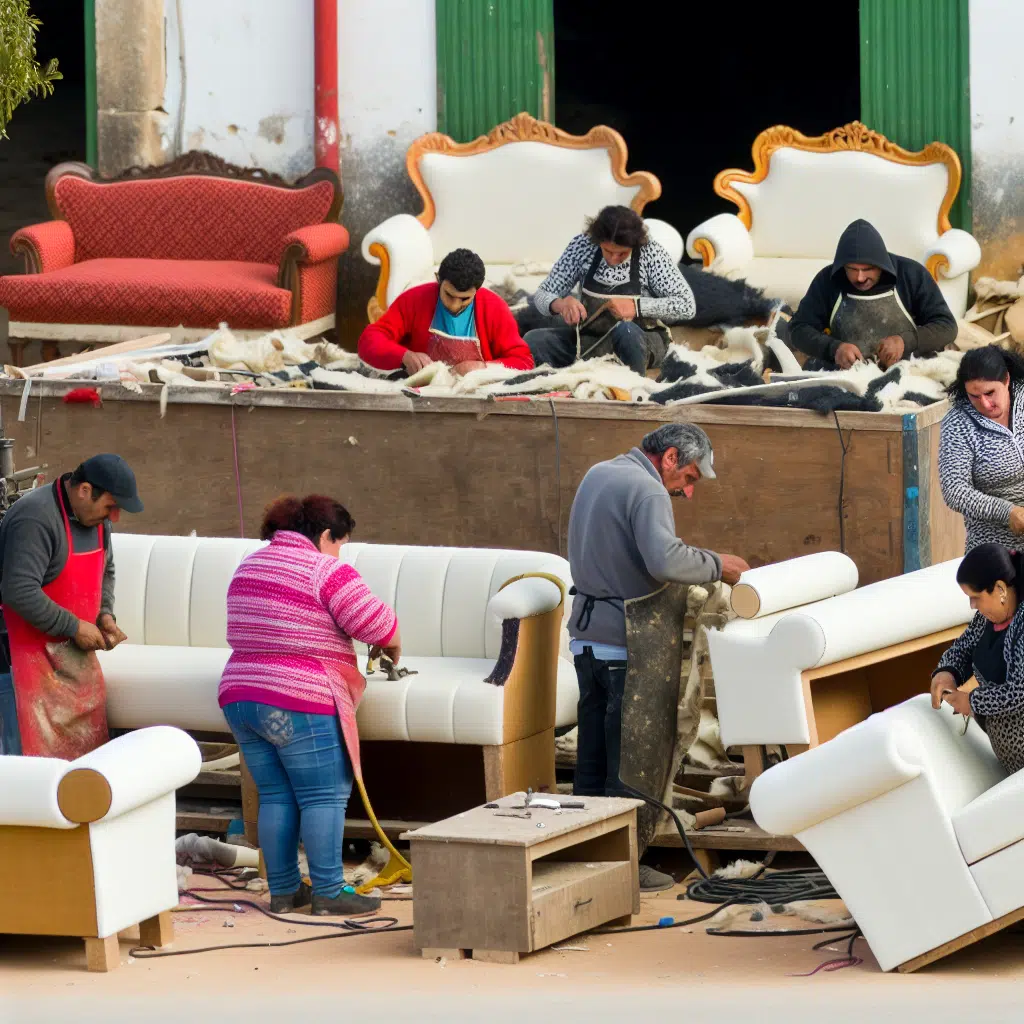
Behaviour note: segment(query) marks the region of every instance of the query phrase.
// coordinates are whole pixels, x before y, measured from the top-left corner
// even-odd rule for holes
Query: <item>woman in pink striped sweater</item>
[[[227,598],[227,638],[232,651],[220,684],[219,701],[260,794],[258,825],[274,913],[286,913],[311,903],[313,915],[369,913],[379,908],[379,899],[362,896],[344,884],[342,858],[344,817],[355,771],[359,770],[355,711],[365,683],[357,668],[353,639],[381,648],[396,663],[401,653],[396,613],[373,595],[354,568],[339,561],[339,552],[355,525],[346,508],[329,498],[312,494],[304,499],[282,498],[267,509],[260,535],[271,543],[243,560],[230,583]],[[312,890],[301,881],[297,855],[300,836],[307,852]]]

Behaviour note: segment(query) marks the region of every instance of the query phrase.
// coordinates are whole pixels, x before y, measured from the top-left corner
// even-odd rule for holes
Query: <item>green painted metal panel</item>
[[[98,119],[97,94],[96,35],[95,8],[95,0],[85,0],[84,7],[85,85],[86,162],[95,169],[98,165],[97,123]]]
[[[523,110],[546,121],[554,121],[554,29],[553,0],[436,0],[438,128],[460,142],[471,140]]]
[[[971,153],[969,67],[969,0],[860,0],[861,63],[861,121],[906,149],[917,150],[932,141],[944,141],[958,153],[964,171],[959,196],[950,214],[954,226],[971,230]]]

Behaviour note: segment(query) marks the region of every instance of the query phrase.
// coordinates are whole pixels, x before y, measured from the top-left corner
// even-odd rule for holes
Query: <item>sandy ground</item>
[[[120,969],[106,975],[86,973],[81,943],[73,940],[0,937],[0,1022],[187,1021],[192,1013],[214,1020],[279,1021],[316,1010],[338,1020],[362,1012],[387,1019],[502,1022],[577,1019],[621,1021],[668,1010],[689,1021],[722,1020],[750,1012],[765,1020],[866,1021],[961,1020],[966,1012],[985,1021],[1019,1020],[1024,966],[1024,935],[999,935],[913,976],[883,975],[862,940],[856,945],[863,965],[808,977],[794,977],[841,953],[811,950],[816,937],[725,938],[708,936],[703,925],[644,933],[581,936],[564,943],[585,950],[547,950],[522,958],[518,966],[422,959],[414,947],[411,932],[328,939],[285,948],[227,950],[149,960],[131,957],[133,931],[122,934]],[[200,907],[175,914],[175,951],[222,944],[296,939],[321,930],[271,921],[250,908],[230,915]],[[678,889],[644,898],[642,913],[633,923],[652,923],[664,915],[681,920],[708,908],[676,900]],[[403,924],[411,923],[412,903],[390,900],[383,907]]]

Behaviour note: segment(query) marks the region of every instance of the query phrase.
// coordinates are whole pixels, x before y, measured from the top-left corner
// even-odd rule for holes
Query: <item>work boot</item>
[[[299,888],[294,893],[286,894],[271,895],[270,902],[270,912],[276,914],[287,914],[311,904],[312,895],[311,888],[304,882],[300,882]]]
[[[644,864],[639,864],[639,887],[642,892],[653,892],[666,890],[672,888],[675,883],[674,879],[669,875]]]
[[[311,916],[343,916],[347,917],[364,915],[375,912],[380,909],[381,901],[379,897],[371,897],[358,894],[352,886],[345,885],[338,896],[331,898],[320,896],[314,893],[312,899]]]

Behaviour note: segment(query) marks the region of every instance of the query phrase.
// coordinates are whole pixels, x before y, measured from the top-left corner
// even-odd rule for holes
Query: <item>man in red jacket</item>
[[[533,368],[534,362],[528,346],[522,338],[508,305],[495,293],[482,287],[485,276],[484,264],[479,256],[467,249],[455,249],[444,258],[437,273],[437,282],[413,287],[400,294],[380,319],[363,330],[358,343],[358,354],[366,364],[382,370],[394,370],[402,367],[411,375],[433,362],[447,363],[459,374],[464,374],[490,363],[499,363],[512,369],[525,370]]]

